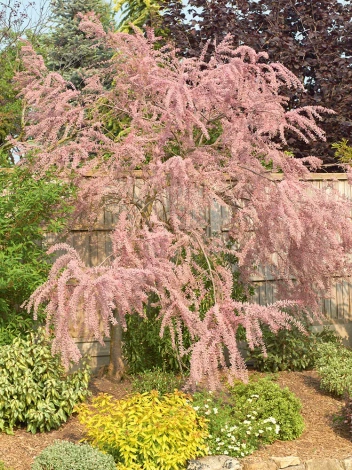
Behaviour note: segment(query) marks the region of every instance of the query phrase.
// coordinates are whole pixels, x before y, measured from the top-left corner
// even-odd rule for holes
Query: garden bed
[[[282,372],[278,374],[278,383],[282,386],[286,386],[299,397],[303,404],[302,412],[306,427],[301,437],[293,441],[278,441],[271,445],[261,449],[244,459],[244,461],[254,461],[268,458],[272,456],[281,456],[294,455],[299,457],[301,461],[317,458],[333,458],[342,459],[352,455],[352,438],[346,425],[338,419],[344,401],[321,390],[319,386],[320,381],[317,373],[313,371],[305,371],[303,372]]]
[[[303,372],[283,372],[278,374],[278,383],[282,386],[287,386],[301,399],[303,406],[303,412],[306,428],[301,437],[294,441],[278,442],[257,451],[243,460],[254,461],[275,456],[297,455],[302,461],[314,458],[321,458],[325,457],[342,459],[352,455],[352,444],[347,426],[343,423],[336,421],[336,417],[340,412],[342,405],[342,401],[320,390],[318,376],[313,370]],[[13,436],[0,433],[0,459],[15,470],[29,470],[33,458],[57,439],[64,439],[76,442],[83,438],[82,429],[77,419],[74,415],[58,430],[45,433],[40,433],[33,435],[22,430],[17,430]],[[117,398],[123,398],[131,389],[130,384],[127,380],[116,385],[104,378],[100,379],[97,378],[93,380],[90,388],[94,395],[100,392],[108,393]]]

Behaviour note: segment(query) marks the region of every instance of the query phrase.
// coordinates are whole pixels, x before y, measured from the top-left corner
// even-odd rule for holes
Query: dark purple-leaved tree
[[[287,131],[306,142],[325,137],[315,120],[328,110],[317,106],[287,111],[282,89],[302,90],[301,82],[280,63],[267,64],[267,56],[245,46],[234,47],[231,35],[216,44],[210,57],[205,61],[206,50],[199,56],[180,60],[172,47],[156,48],[153,34],[106,33],[94,16],[88,15],[80,23],[81,27],[115,52],[108,66],[90,74],[82,90],[71,89],[59,73],[48,71],[42,59],[29,45],[23,49],[24,71],[17,76],[26,105],[26,138],[15,142],[27,163],[40,173],[54,167],[62,179],[73,175],[78,188],[78,211],[88,210],[93,204],[114,205],[120,216],[112,235],[112,255],[101,266],[87,267],[73,248],[67,245],[55,245],[50,251],[65,250],[53,265],[47,282],[34,292],[28,304],[36,313],[41,305],[45,305],[48,324],[53,324],[55,335],[53,350],[62,352],[64,361],[79,359],[80,355],[69,328],[82,314],[85,324],[100,342],[109,333],[111,325],[125,325],[126,313],[144,315],[144,306],[152,293],[160,307],[161,335],[168,326],[181,355],[185,353],[182,338],[183,325],[192,336],[190,385],[205,378],[213,388],[219,383],[218,366],[222,365],[230,381],[235,377],[246,378],[245,365],[236,343],[236,332],[240,325],[245,327],[249,346],[262,345],[261,324],[267,324],[274,332],[296,321],[294,305],[310,308],[313,313],[319,311],[319,297],[328,291],[333,275],[348,276],[351,272],[352,231],[351,204],[344,198],[311,186],[306,180],[310,174],[305,163],[316,169],[322,162],[313,156],[299,161],[283,151]],[[246,282],[259,265],[269,265],[278,278],[278,303],[265,306],[232,300],[232,266],[225,260],[227,252],[237,257],[242,280]],[[204,213],[215,200],[231,212],[228,241],[219,236],[207,237],[205,233]],[[112,375],[119,378],[123,372],[122,361],[116,360],[109,369]],[[230,366],[224,364],[224,345],[229,352]],[[281,178],[273,178],[272,171],[281,171]],[[93,175],[87,182],[86,173]]]
[[[324,159],[326,164],[335,162],[334,153],[331,148],[331,143],[345,139],[352,139],[352,95],[351,91],[352,73],[352,1],[326,0],[189,0],[186,6],[177,0],[172,0],[165,3],[165,10],[160,18],[180,53],[187,57],[197,56],[210,38],[221,41],[228,32],[232,35],[234,46],[248,45],[258,52],[265,51],[269,54],[270,61],[281,63],[297,76],[307,91],[293,89],[288,92],[290,109],[308,105],[318,105],[327,107],[336,111],[336,115],[324,118],[323,128],[327,136],[327,142],[314,142],[309,150],[294,134],[288,136],[288,147],[298,156],[305,156],[312,152]],[[210,46],[208,56],[209,58],[214,46]]]

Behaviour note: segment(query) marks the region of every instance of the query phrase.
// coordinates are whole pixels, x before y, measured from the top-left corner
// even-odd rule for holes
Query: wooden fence
[[[83,225],[78,226],[72,230],[65,241],[77,250],[85,263],[90,266],[95,266],[102,262],[111,252],[110,232],[117,220],[117,216],[105,210],[101,213],[93,231]],[[322,311],[326,317],[326,322],[342,336],[346,344],[352,345],[352,282],[339,281],[338,277],[330,299],[322,301]],[[269,276],[267,270],[263,267],[253,278],[255,289],[252,301],[264,305],[275,301],[275,279]],[[105,341],[107,346],[103,347],[87,336],[77,338],[77,343],[82,351],[92,355],[92,365],[95,370],[109,362],[109,340]],[[312,174],[310,180],[313,186],[324,187],[328,182],[346,196],[352,199],[352,188],[348,183],[346,174],[335,173],[337,174]],[[208,234],[226,232],[228,228],[226,222],[228,214],[224,208],[215,204],[207,211],[206,220]],[[48,246],[57,241],[52,235],[48,235],[47,240]],[[316,325],[318,330],[322,325]]]

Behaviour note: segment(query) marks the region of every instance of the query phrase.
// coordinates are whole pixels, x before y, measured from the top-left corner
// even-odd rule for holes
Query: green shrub
[[[15,166],[9,171],[0,171],[0,306],[0,317],[6,322],[9,315],[20,314],[26,318],[30,318],[20,306],[24,301],[28,299],[32,292],[47,279],[52,258],[46,254],[45,239],[45,232],[58,233],[64,228],[72,208],[69,204],[75,192],[73,186],[58,179],[54,174],[49,172],[41,178],[33,174],[26,168]]]
[[[19,337],[25,339],[28,335],[30,331],[33,331],[34,325],[35,323],[32,315],[27,314],[22,311],[18,313],[12,313],[8,314],[5,318],[0,317],[0,346],[7,345],[11,344],[15,338]]]
[[[145,308],[146,319],[136,315],[126,315],[127,330],[123,332],[123,353],[129,368],[129,373],[136,374],[157,368],[166,371],[180,373],[189,370],[189,357],[180,358],[175,350],[172,346],[171,336],[168,328],[166,328],[163,338],[160,337],[161,320],[158,318],[159,312],[159,307],[153,307],[149,304]],[[190,347],[190,338],[186,331],[184,331],[186,344],[185,347]]]
[[[304,427],[304,423],[303,418],[300,412],[302,406],[300,400],[287,388],[282,388],[268,379],[264,378],[257,381],[246,384],[238,384],[231,389],[231,395],[234,402],[234,416],[239,421],[245,420],[248,415],[255,415],[257,420],[264,419],[274,418],[280,429],[277,437],[281,440],[290,440],[298,438],[302,434]]]
[[[182,379],[180,377],[176,377],[173,373],[169,372],[165,372],[159,369],[155,369],[151,371],[146,371],[131,378],[132,382],[132,388],[133,392],[140,393],[150,392],[153,390],[157,390],[161,394],[172,393],[176,389],[180,389],[182,383]]]
[[[294,325],[290,330],[284,329],[274,334],[268,327],[262,326],[263,337],[267,352],[267,357],[264,356],[261,348],[256,348],[252,350],[248,350],[247,360],[253,360],[255,369],[263,372],[292,371],[299,371],[313,369],[317,356],[317,345],[328,342],[338,343],[340,340],[337,334],[325,327],[322,332],[312,333],[309,329],[309,325],[303,321],[307,334],[305,334]]]
[[[316,368],[321,378],[320,386],[323,389],[338,396],[342,396],[346,391],[349,396],[352,396],[352,351],[340,345],[328,343],[330,344],[323,344],[318,346],[318,357],[316,361]]]
[[[237,406],[233,401],[227,402],[220,397],[215,397],[211,392],[194,393],[193,400],[193,408],[208,421],[209,435],[207,441],[211,454],[220,454],[229,455],[235,457],[243,457],[252,453],[262,444],[269,444],[278,439],[280,428],[274,417],[263,418],[258,416],[255,410],[250,409],[244,418],[237,419],[233,409]]]
[[[115,400],[110,396],[104,394],[94,398],[91,405],[82,404],[75,407],[79,414],[79,421],[85,426],[87,438],[93,446],[113,455],[119,469],[130,470],[172,470],[184,467],[188,459],[207,454],[208,450],[205,441],[208,434],[206,422],[203,418],[198,416],[196,412],[189,403],[187,395],[177,391],[171,394],[160,396],[156,390],[149,393],[136,394],[122,400]]]
[[[29,432],[44,431],[59,427],[71,414],[76,403],[84,399],[88,395],[89,369],[87,365],[80,370],[67,376],[58,356],[52,356],[51,348],[42,331],[37,334],[32,333],[27,339],[16,338],[11,345],[0,347],[0,430],[11,434],[15,425],[26,425]]]
[[[67,441],[56,441],[53,445],[49,446],[42,451],[40,455],[36,457],[31,467],[31,470],[112,470],[116,470],[116,466],[112,456],[103,453],[87,444],[77,445]]]

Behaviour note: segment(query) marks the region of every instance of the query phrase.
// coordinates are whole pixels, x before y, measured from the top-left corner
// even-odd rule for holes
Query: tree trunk
[[[110,360],[107,372],[107,374],[112,380],[120,381],[123,377],[125,370],[125,365],[123,360],[122,351],[122,328],[119,316],[115,313],[114,317],[117,321],[117,324],[111,325],[110,334]]]

